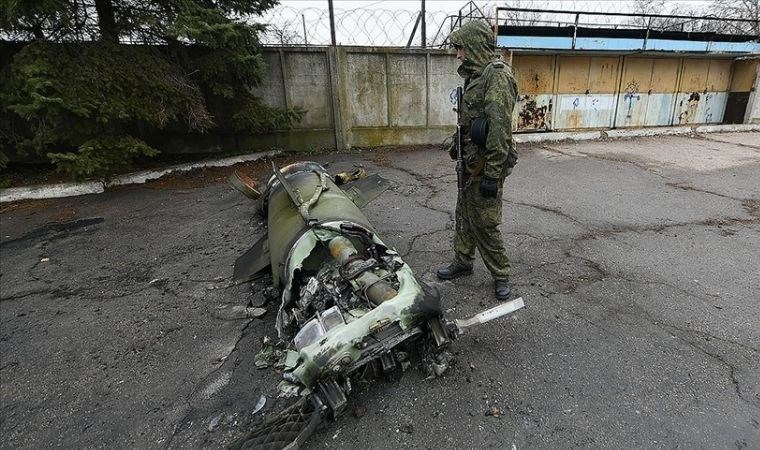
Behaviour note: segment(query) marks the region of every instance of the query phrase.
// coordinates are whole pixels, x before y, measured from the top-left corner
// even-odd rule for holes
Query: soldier
[[[518,159],[511,130],[512,113],[517,95],[516,81],[509,66],[495,56],[494,34],[489,25],[482,21],[470,21],[449,35],[449,41],[457,50],[456,58],[462,62],[457,71],[464,80],[463,104],[457,106],[460,110],[465,191],[456,204],[456,228],[454,240],[454,262],[438,270],[437,274],[440,279],[449,280],[472,273],[474,256],[476,247],[495,281],[495,295],[498,300],[507,300],[512,292],[509,283],[510,264],[500,230],[502,205],[502,190],[505,178],[509,175]],[[449,152],[452,159],[456,159],[456,146],[452,145]]]

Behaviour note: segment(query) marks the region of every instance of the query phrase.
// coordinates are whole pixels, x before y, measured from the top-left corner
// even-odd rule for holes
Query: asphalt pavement
[[[345,416],[314,433],[307,448],[760,448],[760,132],[522,145],[518,165],[506,183],[502,226],[513,269],[513,290],[527,306],[512,316],[470,330],[452,346],[458,363],[441,378],[426,381],[423,372],[411,368],[398,380],[383,380],[356,388]],[[260,286],[226,287],[234,260],[266,231],[253,203],[227,186],[222,177],[233,168],[216,168],[137,186],[114,188],[103,194],[2,205],[0,227],[0,448],[214,448],[226,446],[249,430],[264,412],[275,410],[278,375],[273,369],[257,370],[252,362],[264,336],[275,336],[273,305],[262,318],[246,318],[245,308]],[[435,269],[450,259],[456,184],[453,164],[444,152],[431,149],[392,149],[303,157],[323,163],[333,173],[362,164],[392,181],[392,187],[364,209],[385,242],[395,247],[419,277],[439,287],[448,317],[465,317],[494,304],[490,276],[478,257],[473,275],[450,283],[435,280]],[[264,164],[242,166],[262,177]],[[261,395],[269,398],[262,411],[254,412]]]

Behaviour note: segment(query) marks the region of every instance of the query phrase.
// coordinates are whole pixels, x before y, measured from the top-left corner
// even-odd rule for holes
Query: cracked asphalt
[[[524,298],[527,307],[512,316],[469,331],[453,345],[458,362],[443,378],[427,381],[419,370],[408,370],[401,378],[356,387],[345,416],[316,432],[307,448],[479,448],[760,448],[760,133],[731,133],[524,146],[505,190],[503,230],[513,267],[514,292]],[[4,205],[0,217],[0,442],[1,448],[213,448],[226,446],[250,429],[263,413],[252,413],[260,395],[275,395],[279,377],[274,370],[256,370],[252,361],[265,335],[275,336],[273,307],[260,319],[246,318],[244,308],[262,286],[225,288],[234,260],[265,231],[252,203],[226,186],[219,170],[192,175],[198,182],[160,182],[117,189],[100,195]],[[397,249],[419,277],[438,286],[449,317],[465,317],[492,304],[492,281],[478,258],[474,275],[452,283],[435,281],[434,270],[449,260],[456,189],[453,165],[444,153],[433,149],[381,150],[307,157],[337,172],[359,163],[393,181],[393,186],[364,210],[385,241]],[[274,411],[281,404],[270,398],[263,411]],[[485,415],[494,406],[500,415]]]

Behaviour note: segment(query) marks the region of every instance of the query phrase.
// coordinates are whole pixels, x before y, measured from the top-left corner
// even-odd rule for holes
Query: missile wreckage
[[[256,181],[236,172],[230,178],[230,184],[258,203],[258,210],[266,219],[267,233],[235,262],[233,280],[238,284],[269,274],[279,302],[275,324],[277,335],[285,347],[282,353],[283,380],[279,387],[282,394],[300,397],[298,401],[267,421],[236,445],[242,448],[296,448],[306,440],[321,421],[338,417],[346,409],[347,397],[356,381],[407,369],[417,360],[430,377],[441,376],[453,359],[447,350],[452,340],[469,327],[505,315],[523,307],[522,299],[511,300],[464,320],[448,320],[442,315],[438,289],[419,280],[395,250],[384,243],[361,209],[389,187],[389,182],[376,174],[367,176],[363,168],[353,173],[343,173],[332,177],[319,163],[299,162],[280,169],[273,164],[273,174],[260,193]]]

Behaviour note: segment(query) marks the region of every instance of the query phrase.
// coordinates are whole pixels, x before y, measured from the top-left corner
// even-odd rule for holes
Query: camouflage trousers
[[[501,181],[497,198],[484,198],[479,191],[480,178],[468,180],[462,198],[458,200],[456,208],[456,228],[454,240],[455,261],[465,266],[472,267],[476,248],[477,248],[486,266],[495,280],[505,280],[509,278],[510,266],[500,228],[502,211],[502,197],[504,178]]]

